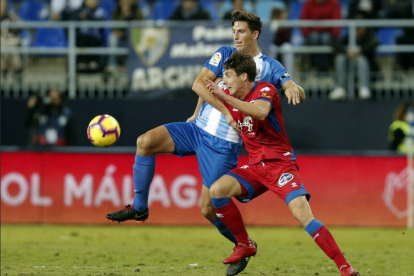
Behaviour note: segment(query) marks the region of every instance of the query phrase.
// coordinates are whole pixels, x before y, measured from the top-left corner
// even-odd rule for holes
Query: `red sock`
[[[341,266],[345,265],[349,265],[330,232],[325,226],[322,226],[319,230],[315,232],[312,236],[317,245],[324,251],[326,255],[334,261],[339,270]]]
[[[225,207],[215,208],[217,214],[220,219],[235,236],[238,243],[240,243],[248,245],[250,241],[246,230],[244,224],[242,217],[239,210],[232,200],[230,199],[229,203]]]

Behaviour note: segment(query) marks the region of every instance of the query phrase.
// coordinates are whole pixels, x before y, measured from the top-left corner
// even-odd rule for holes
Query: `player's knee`
[[[293,210],[292,213],[295,219],[304,227],[309,224],[310,221],[312,221],[313,217],[312,213],[300,208]]]
[[[210,196],[213,198],[220,198],[226,196],[224,193],[226,192],[224,190],[218,182],[216,182],[211,186],[210,191]]]
[[[137,146],[137,150],[141,152],[141,154],[148,154],[151,148],[151,139],[150,135],[146,134],[144,134],[138,137],[136,142]]]

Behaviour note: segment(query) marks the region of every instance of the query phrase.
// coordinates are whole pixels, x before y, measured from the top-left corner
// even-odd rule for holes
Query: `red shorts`
[[[287,204],[296,197],[304,195],[309,199],[310,198],[310,194],[306,192],[299,174],[298,167],[295,161],[285,161],[274,159],[270,160],[265,160],[260,163],[247,165],[234,169],[226,174],[237,179],[242,186],[248,191],[248,198],[242,196],[237,198],[242,202],[246,202],[260,195],[268,190],[272,191]]]

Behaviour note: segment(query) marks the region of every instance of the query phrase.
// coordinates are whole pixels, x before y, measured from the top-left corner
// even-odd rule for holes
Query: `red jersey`
[[[262,121],[253,118],[239,111],[235,108],[225,103],[235,121],[237,122],[241,130],[240,135],[249,154],[249,159],[252,164],[256,164],[263,160],[273,159],[288,160],[295,160],[295,156],[291,145],[286,134],[282,115],[280,98],[277,93],[276,89],[271,83],[265,82],[256,82],[254,87],[246,96],[243,101],[253,103],[257,99],[269,101],[272,107],[267,117]],[[229,94],[228,89],[224,92]]]

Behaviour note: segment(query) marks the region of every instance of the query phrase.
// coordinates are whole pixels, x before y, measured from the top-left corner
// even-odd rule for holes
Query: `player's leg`
[[[138,212],[146,212],[148,208],[148,200],[150,185],[153,179],[155,171],[155,154],[162,153],[173,153],[175,148],[175,144],[169,132],[165,126],[160,126],[154,129],[153,129],[138,137],[137,142],[137,148],[133,170],[133,176],[135,197],[132,205]]]
[[[234,235],[226,226],[217,216],[210,197],[210,191],[207,187],[203,185],[201,195],[201,211],[204,217],[208,219],[218,230],[220,234],[221,234],[227,239],[233,243],[237,245],[237,241]]]
[[[127,205],[125,209],[107,214],[107,218],[111,220],[120,222],[125,220],[134,219],[138,221],[144,221],[149,217],[148,206],[148,200],[150,185],[153,179],[155,171],[155,154],[160,153],[170,153],[174,152],[175,144],[166,126],[159,126],[138,137],[137,142],[137,148],[133,170],[134,191],[135,193],[134,200],[132,206]]]
[[[201,175],[203,181],[201,209],[202,214],[218,229],[221,234],[233,243],[237,243],[236,239],[223,223],[220,218],[217,218],[210,197],[210,193],[209,189],[213,183],[226,173],[237,166],[238,157],[240,150],[240,144],[227,141],[211,135],[197,127],[196,131],[199,143],[196,146],[196,154]]]
[[[342,253],[330,231],[320,222],[314,218],[310,206],[304,194],[300,196],[296,197],[289,202],[288,206],[293,215],[305,229],[313,238],[317,245],[324,251],[326,255],[334,261],[343,276],[350,276],[359,275],[359,273],[353,269],[351,265],[347,261]]]
[[[238,180],[234,177],[229,175],[224,175],[211,186],[210,193],[214,208],[218,216],[232,233],[235,235],[238,243],[232,255],[222,262],[226,264],[237,263],[242,259],[248,257],[253,256],[257,253],[257,248],[253,242],[249,237],[240,212],[238,208],[231,199],[232,196],[241,196],[245,190],[242,187]]]

